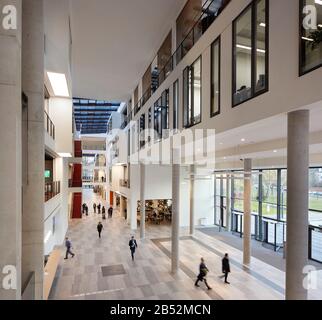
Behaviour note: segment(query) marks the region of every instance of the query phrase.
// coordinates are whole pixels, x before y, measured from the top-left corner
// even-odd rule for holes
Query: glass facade
[[[165,138],[166,132],[165,130],[169,129],[169,90],[165,90],[162,94],[160,98],[155,102],[154,107],[154,129],[156,137],[154,138],[157,140],[164,138]]]
[[[186,68],[183,72],[183,100],[184,120],[183,127],[189,127],[197,124],[201,122],[201,106],[202,84],[202,60],[200,56],[192,65]]]
[[[251,208],[252,212],[251,228],[254,238],[265,243],[272,245],[276,251],[283,247],[286,236],[287,194],[287,169],[271,169],[269,170],[263,170],[253,171],[252,180],[252,204]],[[322,242],[319,242],[322,236],[322,168],[310,168],[309,175],[309,220],[310,228],[309,233],[310,244],[309,251],[311,259],[322,262]],[[244,187],[243,174],[236,171],[231,179],[231,211],[232,231],[242,236],[243,230],[243,215]],[[215,224],[219,226],[226,226],[226,216],[225,209],[227,204],[226,183],[227,176],[224,174],[217,173],[215,181]]]
[[[301,12],[300,16],[301,28],[300,41],[301,45],[300,50],[300,74],[302,75],[315,69],[322,66],[322,5],[314,0],[300,0],[300,8]]]
[[[268,37],[268,0],[258,0],[252,2],[244,11],[233,23],[233,105],[235,106],[248,100],[268,90],[268,47],[267,43]]]

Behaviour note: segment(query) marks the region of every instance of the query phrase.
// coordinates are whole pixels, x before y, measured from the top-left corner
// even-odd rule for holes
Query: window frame
[[[322,61],[316,66],[306,71],[303,71],[303,54],[302,49],[303,23],[302,24],[303,18],[303,13],[304,1],[306,0],[299,0],[299,77],[301,77],[318,69],[322,67]]]
[[[211,47],[211,95],[210,114],[210,118],[212,118],[220,114],[221,112],[221,35],[220,35],[212,42]],[[218,97],[218,110],[215,112],[213,112],[213,100],[215,95],[214,94],[214,73],[213,75],[214,60],[213,58],[214,48],[217,43],[218,43],[218,53],[219,57],[218,66],[218,80],[219,78],[218,85],[219,92]]]
[[[179,128],[179,117],[180,91],[180,86],[179,79],[177,79],[173,84],[173,118],[172,120],[173,130],[178,130]]]
[[[202,60],[202,55],[201,55],[196,59],[194,60],[192,64],[183,69],[183,128],[187,129],[202,123],[202,69],[203,65]],[[198,122],[194,122],[194,92],[193,88],[194,78],[194,67],[193,67],[198,60],[200,60],[200,119]],[[190,97],[191,105],[190,107],[191,111],[189,115],[189,111],[189,105],[185,106],[185,98],[189,99]],[[188,124],[185,124],[185,115],[186,107],[188,107],[187,109],[188,115]],[[184,78],[185,78],[184,74],[187,70],[188,80],[187,78],[188,86],[186,82],[185,84]],[[185,97],[185,86],[187,85],[187,97]],[[189,79],[191,76],[191,82],[189,86]]]
[[[238,106],[255,98],[269,91],[269,45],[270,13],[269,0],[253,0],[250,4],[249,3],[238,16],[233,20],[232,25],[232,91],[231,100],[232,108],[238,107]],[[251,40],[252,44],[251,57],[251,97],[241,102],[234,104],[234,96],[236,92],[236,78],[237,74],[236,69],[237,65],[236,54],[236,25],[238,21],[248,10],[251,10]],[[256,73],[257,69],[256,62],[256,51],[257,45],[256,45],[257,11],[257,4],[261,1],[265,1],[265,25],[266,23],[265,32],[265,45],[266,49],[265,56],[265,79],[266,87],[259,91],[257,93],[255,89],[256,85]]]

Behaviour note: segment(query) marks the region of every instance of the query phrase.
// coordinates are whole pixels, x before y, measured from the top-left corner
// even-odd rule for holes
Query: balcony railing
[[[60,194],[61,189],[60,186],[60,181],[55,181],[57,182],[53,182],[45,183],[45,202],[46,202],[53,198],[57,195]]]
[[[81,188],[82,186],[82,180],[77,180],[69,179],[69,188]]]
[[[55,140],[55,127],[49,116],[45,110],[44,113],[44,127],[47,132],[50,136],[51,137]]]
[[[170,74],[174,69],[186,55],[195,44],[207,30],[210,26],[221,13],[229,3],[232,0],[223,0],[219,5],[217,0],[208,0],[201,9],[201,13],[196,22],[192,28],[183,40],[174,53],[166,63],[162,70],[160,70],[157,76],[156,84],[153,88],[149,88],[134,107],[134,115],[136,115],[143,106],[149,99],[156,90],[164,81]]]

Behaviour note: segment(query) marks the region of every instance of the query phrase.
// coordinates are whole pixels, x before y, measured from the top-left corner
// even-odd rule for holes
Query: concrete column
[[[27,169],[28,179],[27,184],[23,191],[22,248],[22,286],[26,282],[31,272],[35,272],[35,299],[43,299],[43,279],[44,273],[43,269],[44,257],[44,33],[43,4],[43,0],[24,0],[22,4],[22,26],[23,30],[22,47],[22,87],[29,100],[28,109],[28,157],[27,161],[28,165]]]
[[[173,157],[172,172],[172,226],[171,249],[171,267],[172,273],[177,273],[179,269],[179,247],[180,225],[180,174],[179,153],[177,149],[173,149],[173,154],[172,159]]]
[[[195,195],[194,196],[195,180],[195,166],[193,165],[191,165],[190,172],[190,187],[189,191],[190,195],[190,235],[194,235],[195,229],[195,205],[194,201]]]
[[[145,237],[145,164],[141,163],[140,166],[140,200],[141,204],[140,217],[140,235],[141,239],[144,239]]]
[[[226,202],[227,200],[226,207],[226,228],[228,232],[231,231],[231,208],[230,204],[231,198],[231,175],[228,175],[227,173],[226,180]]]
[[[21,147],[22,141],[22,131],[21,76],[21,1],[4,1],[0,0],[0,15],[3,19],[2,10],[5,5],[14,5],[17,10],[17,29],[4,29],[1,20],[0,27],[0,173],[0,200],[1,204],[0,217],[0,300],[10,300],[21,299],[21,217],[22,153]],[[16,286],[7,289],[3,286],[6,276],[15,278],[14,273],[16,269]],[[8,273],[4,273],[9,266]]]
[[[243,242],[243,263],[247,265],[251,263],[251,179],[252,163],[252,159],[245,159],[244,162],[244,210],[243,223],[244,227]]]
[[[303,282],[306,275],[303,273],[303,269],[308,263],[308,194],[309,188],[308,183],[309,179],[308,175],[309,171],[309,110],[300,110],[288,114],[288,131],[287,192],[287,202],[288,206],[287,221],[287,241],[286,264],[286,300],[307,300],[307,291],[303,286]]]

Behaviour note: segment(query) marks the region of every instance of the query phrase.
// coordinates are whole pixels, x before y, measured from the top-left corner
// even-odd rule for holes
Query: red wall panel
[[[81,219],[82,217],[82,193],[73,193],[72,210],[72,219]]]

